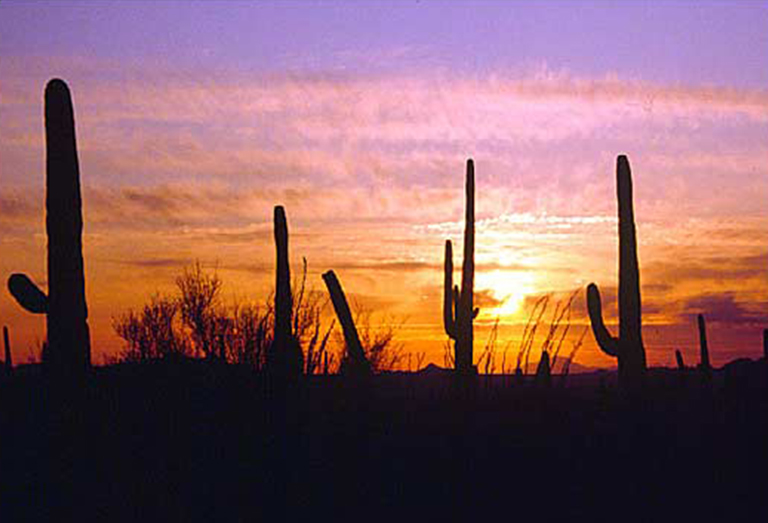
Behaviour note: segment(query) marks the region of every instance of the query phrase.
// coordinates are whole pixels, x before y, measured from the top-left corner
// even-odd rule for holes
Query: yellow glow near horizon
[[[498,306],[485,310],[481,307],[480,314],[495,317],[511,317],[520,312],[526,295],[535,293],[535,279],[532,273],[528,272],[496,270],[477,275],[477,289],[481,291],[486,289],[491,291],[493,298],[501,302]]]

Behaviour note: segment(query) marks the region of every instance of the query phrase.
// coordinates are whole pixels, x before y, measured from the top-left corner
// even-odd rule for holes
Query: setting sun
[[[527,295],[533,295],[537,294],[534,275],[529,272],[495,270],[487,273],[481,273],[477,275],[477,292],[482,293],[487,290],[497,303],[489,308],[480,307],[480,318],[499,318],[504,321],[515,319],[523,319],[521,308]]]
[[[644,310],[649,363],[671,365],[675,347],[690,356],[696,351],[695,315],[709,313],[716,364],[758,351],[752,340],[764,317],[767,282],[768,87],[764,8],[757,3],[732,8],[706,4],[692,19],[680,5],[592,7],[576,26],[574,11],[564,4],[488,3],[480,5],[403,2],[366,11],[343,3],[327,10],[314,3],[285,9],[262,2],[212,7],[197,3],[181,9],[130,2],[91,13],[85,6],[72,10],[59,4],[1,2],[0,9],[0,135],[1,274],[24,272],[45,288],[43,89],[50,77],[61,76],[72,89],[81,177],[86,291],[95,363],[115,357],[124,345],[113,329],[113,317],[144,304],[155,292],[170,292],[177,274],[196,262],[221,276],[226,306],[235,299],[263,304],[273,285],[272,207],[285,206],[295,275],[306,257],[309,287],[324,290],[321,273],[335,269],[352,299],[384,316],[404,319],[399,334],[408,353],[426,354],[424,362],[441,363],[446,336],[442,320],[443,241],[454,239],[456,280],[461,269],[465,160],[476,161],[476,304],[484,321],[499,318],[509,327],[499,336],[514,336],[522,329],[538,296],[564,295],[595,282],[605,291],[606,321],[612,329],[616,320],[616,211],[614,173],[616,156],[626,154],[632,159]],[[45,335],[45,320],[23,312],[5,291],[0,294],[0,314],[23,353],[34,353]],[[615,366],[588,335],[578,358],[587,367]],[[584,293],[575,299],[572,320],[587,324]],[[668,46],[669,31],[660,19],[687,36]]]

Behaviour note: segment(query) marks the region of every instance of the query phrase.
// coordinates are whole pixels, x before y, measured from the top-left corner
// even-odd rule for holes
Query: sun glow
[[[497,270],[477,275],[477,292],[490,291],[491,297],[498,302],[493,307],[484,307],[479,302],[480,316],[493,317],[508,317],[516,315],[521,309],[526,295],[536,292],[534,284],[534,275],[528,272]]]

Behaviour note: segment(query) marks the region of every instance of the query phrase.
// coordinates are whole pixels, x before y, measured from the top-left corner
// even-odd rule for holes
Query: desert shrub
[[[274,293],[270,293],[262,305],[235,299],[231,305],[225,305],[221,296],[223,283],[216,272],[207,273],[198,262],[187,268],[176,279],[177,292],[170,295],[155,294],[139,311],[130,310],[113,318],[113,329],[126,344],[118,357],[117,361],[145,361],[162,358],[172,355],[196,356],[249,366],[257,370],[263,369],[267,350],[272,342],[274,323]],[[327,355],[334,322],[324,325],[323,314],[327,301],[323,294],[307,286],[307,266],[305,260],[302,274],[293,284],[294,291],[292,329],[303,350],[306,373],[313,374],[324,370],[333,365],[335,358]],[[380,353],[381,339],[372,339],[373,353]]]
[[[178,316],[179,306],[179,301],[171,297],[156,295],[151,298],[150,303],[145,305],[140,312],[129,311],[113,319],[113,327],[115,331],[127,344],[118,358],[124,361],[143,361],[166,357],[172,355],[187,355],[190,351],[190,345],[181,329],[180,321]]]

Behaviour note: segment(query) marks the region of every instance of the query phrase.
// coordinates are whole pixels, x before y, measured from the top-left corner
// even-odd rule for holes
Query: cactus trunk
[[[711,369],[706,331],[706,326],[704,316],[700,314],[697,317],[700,347],[700,361],[699,368],[708,373]]]
[[[593,283],[589,285],[587,295],[589,315],[596,340],[603,352],[618,359],[619,382],[630,389],[642,383],[646,369],[646,359],[641,332],[641,304],[639,274],[633,206],[631,171],[627,158],[622,155],[617,158],[617,187],[619,228],[619,334],[618,338],[611,335],[603,321],[600,294],[597,286]]]
[[[268,364],[271,371],[286,377],[300,375],[303,369],[303,359],[301,349],[292,331],[292,316],[293,302],[291,290],[288,244],[288,230],[285,212],[283,206],[276,206],[274,210],[274,234],[276,249],[276,277],[274,334],[268,357]]]
[[[764,329],[763,332],[763,357],[768,363],[768,329]]]
[[[534,380],[538,386],[549,387],[551,384],[551,370],[549,352],[544,351],[538,364]]]
[[[677,366],[679,370],[684,370],[685,366],[682,354],[679,349],[675,351],[675,354]]]
[[[474,197],[475,189],[473,160],[467,160],[465,195],[466,199],[465,218],[461,288],[453,285],[452,272],[453,274],[452,245],[449,239],[445,242],[444,295],[443,313],[445,330],[449,337],[454,340],[455,348],[454,356],[456,372],[460,374],[473,374],[473,321],[477,312],[474,308],[473,301],[474,271],[474,244],[475,226]]]
[[[274,339],[277,344],[283,344],[291,335],[292,313],[292,299],[290,283],[290,271],[288,249],[288,233],[285,212],[281,205],[274,208],[274,235],[276,247],[276,281],[275,304],[275,326]]]
[[[346,346],[347,352],[347,358],[342,366],[346,373],[358,375],[363,375],[370,374],[371,368],[364,351],[346,298],[340,283],[335,273],[331,270],[323,274],[323,279],[328,289],[334,309],[341,325]]]
[[[82,252],[82,218],[78,160],[76,147],[73,111],[69,89],[63,81],[53,79],[47,86],[45,96],[46,142],[46,227],[48,238],[49,313],[47,317],[49,354],[56,366],[82,368],[90,367],[90,344],[85,293],[84,266]]]
[[[3,329],[4,353],[5,359],[4,363],[5,369],[7,374],[11,374],[13,370],[13,366],[12,355],[9,336],[9,332],[7,326],[4,326]]]

